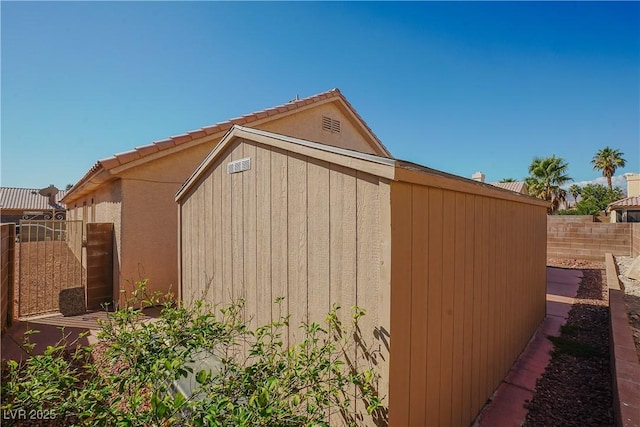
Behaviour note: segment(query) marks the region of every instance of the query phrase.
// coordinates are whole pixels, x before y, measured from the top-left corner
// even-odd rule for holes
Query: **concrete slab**
[[[29,342],[35,344],[32,354],[42,354],[47,347],[61,345],[63,338],[66,337],[66,346],[85,345],[90,345],[90,336],[80,336],[84,333],[90,334],[91,330],[87,329],[68,327],[62,329],[58,326],[43,324],[37,324],[29,322],[15,322],[3,335],[1,340],[0,355],[3,360],[15,360],[20,361],[28,358],[29,353],[25,347],[25,333],[30,330],[39,331],[28,336]]]
[[[0,355],[3,360],[25,360],[28,356],[24,343],[25,332],[29,330],[37,330],[41,332],[29,335],[29,342],[36,344],[34,354],[42,354],[47,347],[60,345],[64,333],[67,345],[89,345],[94,344],[98,341],[97,336],[101,321],[106,321],[108,313],[104,311],[96,311],[74,316],[63,316],[59,314],[48,315],[31,318],[25,321],[15,321],[2,335],[0,350]],[[141,321],[151,321],[160,316],[160,308],[151,307],[145,309]]]
[[[528,411],[523,406],[524,402],[531,400],[533,396],[533,392],[508,383],[502,383],[494,395],[492,400],[482,414],[479,424],[477,422],[473,424],[474,426],[507,427],[520,427]]]

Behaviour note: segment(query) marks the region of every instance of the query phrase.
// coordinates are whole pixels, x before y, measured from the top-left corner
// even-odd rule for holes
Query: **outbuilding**
[[[177,216],[174,196],[184,182],[234,124],[271,131],[320,142],[330,145],[372,153],[383,157],[391,155],[338,88],[301,99],[297,97],[283,104],[219,122],[208,126],[138,147],[97,161],[81,179],[67,192],[62,201],[66,204],[69,219],[92,223],[113,223],[114,239],[112,270],[113,281],[112,298],[105,302],[124,302],[139,280],[147,279],[147,291],[174,294],[178,280]],[[219,104],[228,101],[218,99]]]
[[[350,358],[358,363],[373,363],[381,377],[377,389],[388,411],[382,419],[365,418],[367,424],[468,426],[492,394],[545,316],[546,270],[546,204],[536,199],[408,162],[327,145],[236,125],[228,132],[176,194],[179,209],[180,297],[187,303],[202,296],[215,303],[227,303],[236,298],[245,298],[247,315],[260,325],[278,317],[280,308],[272,303],[278,297],[284,297],[284,307],[291,315],[292,326],[303,320],[322,320],[334,302],[347,309],[355,304],[367,310],[360,326],[364,345],[358,347]],[[287,341],[294,342],[300,338],[300,329],[291,327]]]

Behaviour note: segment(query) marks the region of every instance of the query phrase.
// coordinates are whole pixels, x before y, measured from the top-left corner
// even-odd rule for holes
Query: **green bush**
[[[157,319],[145,320],[139,297],[129,305],[111,314],[99,335],[102,356],[93,361],[90,348],[80,347],[69,353],[64,345],[48,348],[42,356],[33,356],[21,364],[10,362],[3,374],[2,391],[2,411],[32,408],[50,411],[56,416],[56,424],[139,426],[181,425],[202,426],[327,426],[329,417],[339,415],[350,425],[356,425],[361,421],[355,410],[356,401],[362,401],[367,413],[379,420],[385,418],[385,411],[376,390],[378,377],[370,366],[358,367],[346,355],[352,354],[355,344],[362,345],[357,322],[365,313],[363,309],[354,306],[350,322],[341,323],[337,305],[328,313],[324,323],[302,323],[303,340],[298,344],[286,346],[285,339],[290,317],[283,316],[274,322],[252,329],[242,315],[245,309],[242,299],[226,307],[214,307],[203,301],[198,301],[191,307],[166,303]],[[198,356],[209,355],[215,369],[200,367]],[[188,383],[193,378],[193,387],[184,394],[176,388],[177,382]]]

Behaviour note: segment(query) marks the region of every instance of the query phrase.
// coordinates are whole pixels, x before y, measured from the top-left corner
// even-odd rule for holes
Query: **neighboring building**
[[[640,173],[632,174],[634,173],[625,173],[624,176],[626,180],[627,184],[627,197],[637,196],[640,195]]]
[[[0,187],[0,222],[5,223],[14,223],[18,224],[21,219],[47,220],[48,219],[65,219],[65,205],[59,202],[65,195],[66,191],[60,191],[50,197],[41,195],[40,189],[7,187]],[[48,188],[56,188],[52,186]]]
[[[406,162],[322,144],[256,129],[235,126],[206,158],[176,195],[179,204],[181,300],[190,305],[198,297],[220,305],[241,297],[245,299],[245,316],[254,326],[264,325],[289,312],[291,328],[282,336],[286,346],[301,339],[300,321],[321,322],[334,303],[340,306],[343,321],[350,322],[350,306],[366,308],[366,315],[360,321],[358,347],[348,351],[349,362],[362,366],[374,365],[381,378],[376,387],[390,418],[368,416],[363,405],[352,408],[363,417],[362,425],[419,426],[469,426],[523,349],[545,315],[546,269],[546,202],[534,198]],[[284,297],[281,305],[272,303],[277,297]]]
[[[492,182],[488,184],[510,191],[526,195],[528,195],[528,189],[526,183],[523,181],[515,181],[511,182]],[[485,183],[485,175],[481,172],[477,172],[472,175],[472,179],[475,181]]]
[[[390,154],[337,88],[305,99],[297,99],[282,105],[232,119],[144,146],[100,160],[70,189],[64,199],[69,211],[69,219],[97,222],[113,223],[115,236],[114,271],[114,299],[118,300],[119,290],[132,288],[136,280],[149,279],[149,290],[167,292],[178,284],[177,209],[174,199],[176,192],[197,166],[218,143],[225,133],[235,124],[266,130],[390,158]]]
[[[610,204],[607,209],[610,214],[610,222],[640,222],[640,174],[624,174],[627,182],[627,197]]]
[[[490,184],[497,187],[507,190],[522,194],[528,195],[528,191],[526,183],[523,181],[518,181],[514,182],[491,182]]]

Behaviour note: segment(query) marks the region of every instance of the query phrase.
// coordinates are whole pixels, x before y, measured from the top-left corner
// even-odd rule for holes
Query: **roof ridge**
[[[291,100],[285,103],[214,123],[214,124],[173,136],[128,150],[103,159],[98,160],[107,170],[156,152],[183,144],[199,138],[220,132],[229,130],[234,124],[241,125],[273,115],[292,110],[308,105],[312,104],[318,101],[335,97],[340,97],[348,104],[338,88],[334,88],[327,91],[315,94],[304,98]],[[349,103],[349,108],[353,108]]]
[[[290,111],[328,99],[339,98],[355,116],[380,147],[385,151],[389,152],[365,121],[344,96],[337,87],[300,99],[294,99],[282,104],[259,110],[197,129],[139,146],[131,150],[121,152],[99,160],[79,179],[69,191],[71,194],[91,176],[97,173],[102,169],[107,171],[164,150],[179,146],[197,139],[213,134],[227,132],[234,125],[243,125],[272,116]]]

